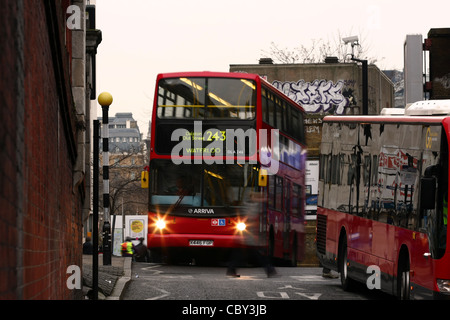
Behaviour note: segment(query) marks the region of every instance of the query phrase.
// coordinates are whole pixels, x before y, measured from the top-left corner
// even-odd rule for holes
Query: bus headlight
[[[450,294],[450,280],[448,279],[437,279],[437,285],[440,292],[446,294]]]
[[[166,222],[164,220],[160,219],[159,218],[156,222],[156,227],[161,230],[165,228],[166,226]]]
[[[244,231],[246,228],[246,224],[242,222],[239,222],[236,226],[236,228],[240,231]]]

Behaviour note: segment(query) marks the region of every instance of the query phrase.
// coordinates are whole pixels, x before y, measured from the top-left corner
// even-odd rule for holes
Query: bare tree
[[[341,33],[338,31],[333,41],[320,39],[311,39],[311,44],[309,45],[302,44],[294,49],[284,48],[280,48],[278,44],[272,41],[268,51],[262,50],[263,55],[272,59],[276,62],[284,64],[301,63],[323,63],[326,57],[337,57],[339,62],[349,62],[353,52],[354,58],[367,59],[370,65],[376,63],[377,59],[373,57],[368,57],[370,46],[366,44],[366,37],[360,34],[358,44],[351,47],[351,44],[344,44]]]
[[[110,188],[109,193],[111,214],[117,214],[121,213],[123,208],[124,213],[131,214],[146,212],[148,199],[147,189],[142,189],[140,183],[140,175],[146,164],[146,153],[142,150],[131,150],[130,152],[112,153],[110,157],[109,173],[110,177]]]

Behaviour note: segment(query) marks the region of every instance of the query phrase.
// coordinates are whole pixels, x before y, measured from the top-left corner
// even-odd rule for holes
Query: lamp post
[[[342,39],[345,44],[349,44],[350,42],[352,49],[351,59],[352,61],[361,62],[362,64],[362,97],[363,95],[362,104],[362,114],[364,115],[368,115],[368,60],[359,59],[354,57],[354,46],[358,45],[359,47],[359,41],[358,36],[351,36],[349,37],[342,38]]]
[[[98,235],[98,207],[99,165],[99,120],[94,120],[93,123],[93,164],[93,229],[93,270],[92,274],[93,300],[98,300]]]
[[[362,105],[362,114],[364,115],[368,115],[368,60],[359,59],[355,58],[352,56],[351,60],[354,61],[361,62],[362,64],[362,84],[363,82],[362,91],[363,98]]]
[[[112,103],[113,99],[111,94],[107,92],[104,92],[99,95],[98,100],[99,103],[102,107],[102,123],[103,165],[103,198],[104,222],[102,231],[103,239],[103,265],[111,265],[111,234],[110,215],[109,211],[110,207],[109,194],[109,121],[108,115],[109,107]]]

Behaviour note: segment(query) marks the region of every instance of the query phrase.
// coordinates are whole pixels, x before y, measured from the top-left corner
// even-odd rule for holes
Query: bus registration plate
[[[189,245],[192,246],[213,246],[214,241],[212,240],[189,240]]]

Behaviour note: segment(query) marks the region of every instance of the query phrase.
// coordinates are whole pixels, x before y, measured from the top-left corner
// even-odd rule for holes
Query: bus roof
[[[407,107],[405,111],[405,115],[412,116],[429,116],[446,115],[450,115],[450,100],[425,100],[423,101],[419,101],[414,103]]]
[[[436,123],[440,123],[447,117],[441,116],[435,116],[431,117],[417,116],[413,117],[405,116],[379,116],[375,115],[371,116],[328,116],[324,117],[323,122],[341,122],[374,123],[414,123],[419,124]]]
[[[162,78],[166,78],[189,77],[223,77],[242,78],[255,79],[259,78],[259,76],[255,74],[248,73],[230,72],[222,72],[202,71],[190,71],[186,72],[182,72],[162,73],[158,74],[158,79]]]
[[[383,115],[404,115],[405,113],[405,109],[403,108],[383,108],[380,114]]]
[[[404,109],[398,108],[384,108],[381,113],[381,115],[367,115],[337,116],[326,116],[323,121],[330,122],[358,122],[381,123],[441,123],[446,117],[450,116],[450,100],[427,100],[415,102]]]
[[[214,77],[243,78],[261,81],[275,90],[279,91],[277,88],[273,87],[273,85],[265,79],[256,74],[241,72],[222,72],[200,71],[189,71],[187,72],[182,72],[162,73],[158,74],[157,78],[160,79],[166,78],[189,77]]]

